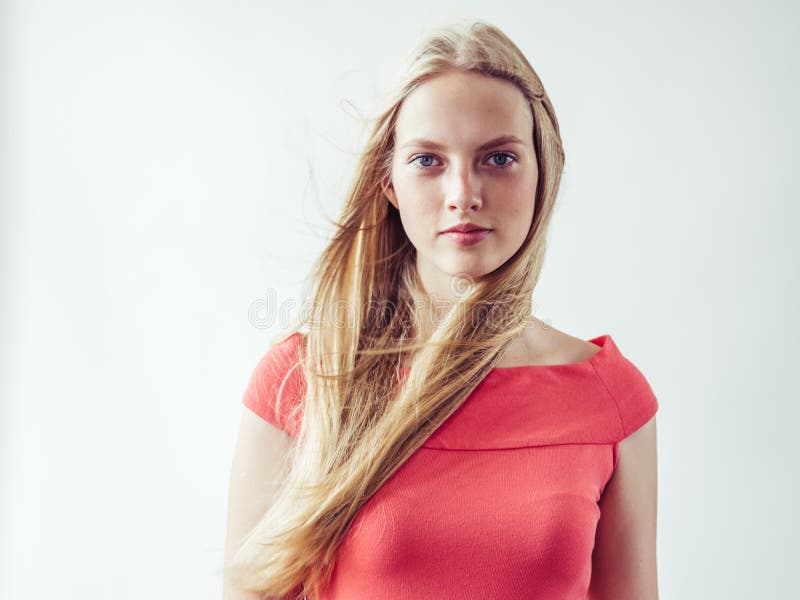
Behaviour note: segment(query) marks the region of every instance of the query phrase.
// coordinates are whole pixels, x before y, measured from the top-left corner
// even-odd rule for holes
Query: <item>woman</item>
[[[532,296],[543,262],[547,231],[564,162],[557,118],[540,80],[519,49],[496,27],[480,22],[434,30],[415,53],[407,77],[377,121],[359,163],[337,230],[315,267],[307,300],[312,309],[268,350],[254,370],[243,400],[245,407],[231,476],[225,598],[420,599],[439,598],[656,599],[656,399],[645,378],[606,334],[585,341],[548,326],[531,315]]]

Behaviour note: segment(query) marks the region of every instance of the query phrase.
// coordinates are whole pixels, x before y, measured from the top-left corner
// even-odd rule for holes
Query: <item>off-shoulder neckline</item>
[[[529,373],[543,373],[552,371],[594,369],[600,361],[605,360],[606,356],[614,352],[616,345],[610,334],[606,333],[585,340],[599,347],[589,358],[574,363],[521,365],[501,367],[494,367],[488,371],[487,375],[497,376],[506,375],[510,376]],[[294,338],[297,343],[302,337],[301,332],[296,332],[289,338]],[[410,368],[403,366],[398,367],[400,373],[407,374]]]
[[[587,341],[599,347],[589,358],[573,363],[521,365],[501,367],[494,367],[487,373],[500,375],[505,374],[511,375],[532,372],[557,371],[565,369],[580,369],[593,368],[599,360],[602,360],[605,355],[609,353],[614,345],[613,340],[609,334],[602,334],[586,340]],[[399,366],[400,372],[407,373],[410,368],[403,366]]]

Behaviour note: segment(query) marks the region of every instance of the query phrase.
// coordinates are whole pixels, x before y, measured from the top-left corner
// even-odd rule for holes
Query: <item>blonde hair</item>
[[[309,311],[282,336],[282,340],[307,327],[299,358],[292,368],[300,368],[307,382],[300,428],[290,447],[287,473],[268,511],[243,540],[227,568],[237,587],[282,599],[316,597],[331,575],[337,549],[360,509],[380,487],[464,401],[499,360],[506,345],[529,324],[533,291],[540,275],[546,244],[546,234],[565,162],[557,118],[540,79],[517,46],[498,27],[479,21],[438,27],[430,31],[415,50],[406,76],[392,96],[387,109],[378,116],[358,164],[334,235],[310,274]],[[412,291],[421,289],[415,266],[415,250],[406,236],[397,211],[382,191],[381,180],[391,174],[395,125],[403,100],[422,83],[453,68],[512,81],[527,98],[532,117],[534,146],[539,171],[534,213],[529,231],[519,250],[500,268],[469,283],[427,341],[413,339],[418,323]],[[343,327],[324,311],[343,304],[351,314],[353,327]],[[400,366],[409,360],[408,377],[398,383]]]

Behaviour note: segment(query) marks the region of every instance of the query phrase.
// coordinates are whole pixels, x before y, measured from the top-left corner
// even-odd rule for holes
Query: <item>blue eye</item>
[[[425,159],[432,160],[435,158],[431,155],[420,155],[416,157],[410,162],[414,163],[420,159]],[[428,164],[417,163],[419,167],[426,168],[433,166],[434,165]]]
[[[493,153],[492,158],[503,157],[509,159],[501,164],[495,163],[495,166],[501,167],[505,167],[512,162],[516,160],[511,154],[503,152]]]

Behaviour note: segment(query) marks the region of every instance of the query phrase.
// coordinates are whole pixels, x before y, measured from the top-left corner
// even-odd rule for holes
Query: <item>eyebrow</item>
[[[523,145],[525,143],[514,135],[503,135],[482,144],[477,148],[478,152],[484,150],[504,144],[511,143]],[[444,149],[443,145],[425,138],[415,138],[404,143],[400,148],[404,148],[410,146],[414,146],[425,147],[433,149]]]

